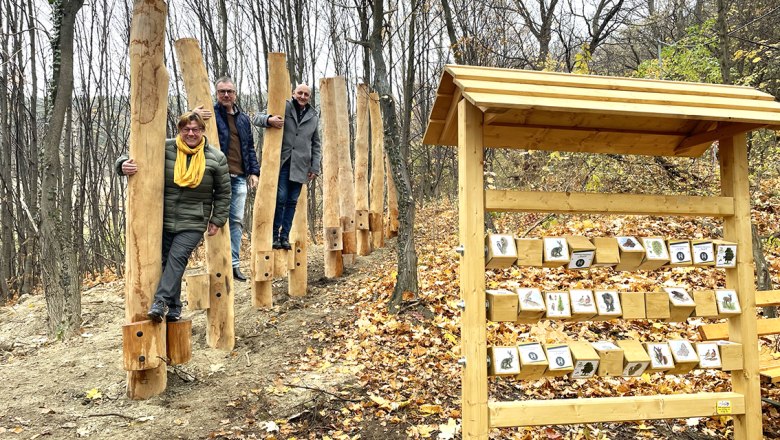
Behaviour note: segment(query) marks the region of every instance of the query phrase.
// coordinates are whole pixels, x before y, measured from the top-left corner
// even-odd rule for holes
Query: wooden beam
[[[450,103],[450,107],[447,115],[445,119],[445,123],[442,132],[441,131],[439,142],[442,143],[446,139],[452,139],[457,137],[457,114],[458,104],[462,97],[460,88],[456,88],[455,92]]]
[[[466,362],[462,374],[462,436],[463,440],[488,439],[488,394],[486,361],[487,357],[485,293],[484,219],[485,209],[483,166],[484,150],[482,143],[482,113],[466,100],[461,100],[458,109],[458,155],[459,221],[460,243],[466,248],[460,259],[460,293],[465,305],[461,320],[461,352]]]
[[[370,122],[372,143],[371,148],[371,173],[369,187],[370,198],[369,202],[370,210],[378,219],[378,232],[371,232],[373,249],[378,249],[384,247],[383,217],[384,207],[384,183],[385,177],[384,162],[384,130],[382,114],[378,93],[372,92],[369,96],[369,104]]]
[[[767,126],[760,124],[738,123],[720,123],[714,130],[698,133],[687,137],[680,142],[675,149],[675,153],[680,154],[692,149],[696,146],[703,144],[707,144],[707,146],[716,140],[726,137],[730,137],[740,133],[744,133]]]
[[[665,215],[727,217],[734,214],[734,200],[730,197],[667,196],[653,195],[559,192],[537,192],[506,190],[485,190],[485,207],[487,211],[498,212],[502,211],[513,212],[549,212],[636,215]]]
[[[288,295],[295,296],[301,297],[306,295],[308,286],[307,239],[308,233],[307,220],[308,222],[307,184],[303,184],[297,205],[290,234],[290,242],[292,245],[292,254],[293,264],[288,273]]]
[[[749,175],[746,140],[745,133],[731,138],[721,139],[719,144],[722,196],[734,198],[734,215],[723,220],[723,236],[725,240],[738,243],[735,268],[725,270],[727,288],[736,290],[742,310],[747,311],[729,319],[729,340],[742,344],[744,367],[742,374],[732,374],[732,390],[745,396],[746,414],[734,418],[734,440],[758,439],[762,437],[761,397],[759,370],[757,329],[757,321],[755,313],[754,276],[752,246],[751,215],[749,185]]]
[[[354,264],[357,245],[356,240],[355,213],[356,205],[354,173],[350,148],[350,135],[346,80],[341,76],[336,76],[334,80],[335,113],[338,131],[338,156],[339,214],[342,230],[342,238],[343,246],[342,253],[343,265],[349,267]]]
[[[725,323],[706,324],[699,327],[698,330],[702,340],[725,340],[729,339],[729,324],[724,322]],[[780,334],[780,318],[757,319],[757,336],[765,336],[769,335]],[[744,313],[747,313],[747,309],[743,307]]]
[[[640,420],[682,418],[716,416],[718,403],[724,401],[730,402],[732,415],[745,414],[745,401],[741,394],[730,392],[708,393],[642,396],[546,400],[505,402],[489,402],[489,419],[491,428],[522,426],[531,426],[612,422],[622,422]]]
[[[369,112],[368,108],[369,92],[368,86],[360,83],[357,88],[356,104],[354,149],[355,153],[355,209],[361,211],[369,211],[369,184],[368,177],[369,155]],[[371,254],[370,232],[366,229],[358,229],[356,235],[356,250],[358,255],[365,256]]]
[[[770,290],[766,291],[755,291],[755,301],[757,307],[774,306],[780,306],[780,290]]]
[[[322,124],[322,135],[323,180],[322,184],[323,198],[323,215],[322,219],[323,235],[327,241],[329,237],[328,231],[335,231],[338,241],[342,240],[341,232],[340,213],[339,160],[339,135],[336,99],[335,92],[335,78],[329,77],[320,79],[320,100]],[[324,269],[324,277],[329,278],[336,278],[342,276],[344,267],[342,256],[341,245],[336,249],[331,249],[326,246],[323,251]]]

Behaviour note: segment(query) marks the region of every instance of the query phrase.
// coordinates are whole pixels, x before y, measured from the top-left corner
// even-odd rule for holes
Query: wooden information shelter
[[[780,127],[780,104],[770,95],[745,87],[449,65],[445,66],[423,143],[458,146],[460,244],[464,247],[460,263],[460,292],[465,305],[461,321],[462,373],[462,427],[464,439],[487,439],[490,428],[521,426],[572,424],[712,416],[717,415],[717,407],[727,401],[734,420],[735,439],[762,438],[762,427],[750,214],[746,132],[763,127]],[[485,289],[485,213],[498,211],[720,217],[724,220],[724,239],[738,243],[736,269],[725,269],[727,288],[736,290],[744,313],[729,319],[729,336],[743,347],[744,370],[732,372],[732,392],[726,392],[603,398],[588,398],[502,402],[488,401]],[[715,141],[719,141],[721,196],[711,197],[622,194],[529,192],[510,190],[486,190],[483,175],[484,148],[498,147],[596,153],[698,157]]]

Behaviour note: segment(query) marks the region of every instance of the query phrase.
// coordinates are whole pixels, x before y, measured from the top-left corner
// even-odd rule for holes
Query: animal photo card
[[[518,288],[517,290],[520,311],[545,311],[545,303],[540,289],[536,288]]]
[[[737,245],[725,244],[719,244],[717,247],[716,263],[716,267],[725,268],[731,268],[736,267],[736,259]]]
[[[736,291],[722,289],[715,291],[718,311],[722,315],[736,315],[742,313]]]
[[[567,318],[571,317],[570,301],[568,292],[545,292],[546,314],[547,318]]]
[[[520,362],[517,347],[492,347],[492,361],[495,375],[516,375],[520,373]]]
[[[680,306],[695,306],[695,303],[690,294],[687,293],[683,288],[677,287],[664,287],[664,290],[668,293],[670,300],[673,305]]]
[[[698,358],[696,351],[690,341],[684,340],[669,340],[668,344],[673,355],[674,360],[679,363],[697,362]]]
[[[665,243],[663,238],[657,237],[646,237],[642,239],[646,252],[647,258],[654,260],[669,260],[669,254]]]
[[[674,368],[674,362],[669,344],[665,343],[647,343],[647,350],[651,360],[650,364],[652,369],[659,370],[664,370]]]
[[[709,368],[718,369],[722,367],[722,363],[718,346],[716,342],[704,342],[696,344],[696,348],[699,359],[699,368]]]
[[[641,250],[642,246],[636,238],[631,236],[620,236],[616,238],[618,242],[618,246],[623,250],[629,251],[633,251],[638,249]]]
[[[626,364],[622,373],[622,376],[632,377],[636,377],[641,376],[648,367],[650,362],[630,362]]]
[[[584,360],[582,361],[577,361],[571,374],[571,378],[576,379],[583,379],[593,377],[596,373],[598,368],[599,360]]]
[[[492,234],[490,236],[491,244],[493,255],[498,256],[516,256],[517,253],[515,245],[515,240],[511,235],[501,234]]]
[[[569,261],[569,254],[568,245],[566,239],[561,237],[544,237],[544,250],[545,254],[544,257],[545,261],[559,261],[564,263]]]
[[[546,363],[547,361],[543,348],[541,344],[537,342],[518,345],[518,349],[520,354],[521,363],[523,364]]]
[[[583,315],[590,315],[592,316],[597,314],[596,304],[592,290],[578,289],[573,289],[569,291],[571,302],[571,308],[572,314]]]
[[[598,315],[605,316],[622,316],[622,310],[619,296],[617,291],[607,290],[598,290],[594,292],[597,307]]]

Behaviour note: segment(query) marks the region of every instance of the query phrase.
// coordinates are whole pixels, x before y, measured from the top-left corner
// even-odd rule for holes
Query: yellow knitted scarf
[[[185,187],[194,188],[200,185],[205,171],[205,137],[202,137],[201,141],[195,148],[190,148],[183,140],[180,134],[176,136],[177,155],[174,167],[174,182],[181,187]],[[188,167],[187,163],[187,156],[192,156]]]

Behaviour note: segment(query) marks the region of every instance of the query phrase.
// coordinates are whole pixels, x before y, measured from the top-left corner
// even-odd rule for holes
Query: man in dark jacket
[[[231,254],[234,279],[242,282],[247,280],[238,267],[240,263],[239,254],[243,231],[243,221],[248,188],[253,190],[257,185],[260,172],[255,150],[250,121],[246,113],[242,112],[236,103],[236,96],[237,92],[232,79],[226,75],[217,79],[215,84],[216,92],[216,102],[214,106],[215,121],[217,126],[220,148],[223,153],[227,158],[231,179],[232,195],[230,209]],[[201,115],[205,119],[212,117],[211,112],[200,107],[193,110]]]
[[[219,149],[209,146],[204,136],[205,124],[202,118],[194,112],[187,112],[178,121],[179,135],[174,139],[167,139],[165,145],[165,156],[162,253],[163,272],[148,315],[150,319],[161,323],[164,317],[169,321],[178,321],[181,316],[181,281],[190,255],[202,238],[205,230],[210,235],[215,235],[228,219],[231,197],[231,191],[227,160]],[[120,175],[132,176],[138,172],[138,165],[125,154],[117,159],[115,166]]]
[[[318,114],[309,103],[311,88],[305,84],[299,84],[294,90],[292,98],[286,102],[285,116],[275,115],[257,114],[252,122],[259,127],[284,129],[280,161],[281,165],[278,184],[273,228],[274,234],[273,249],[290,249],[289,236],[298,198],[303,184],[320,174],[321,158],[321,146],[318,131]]]

